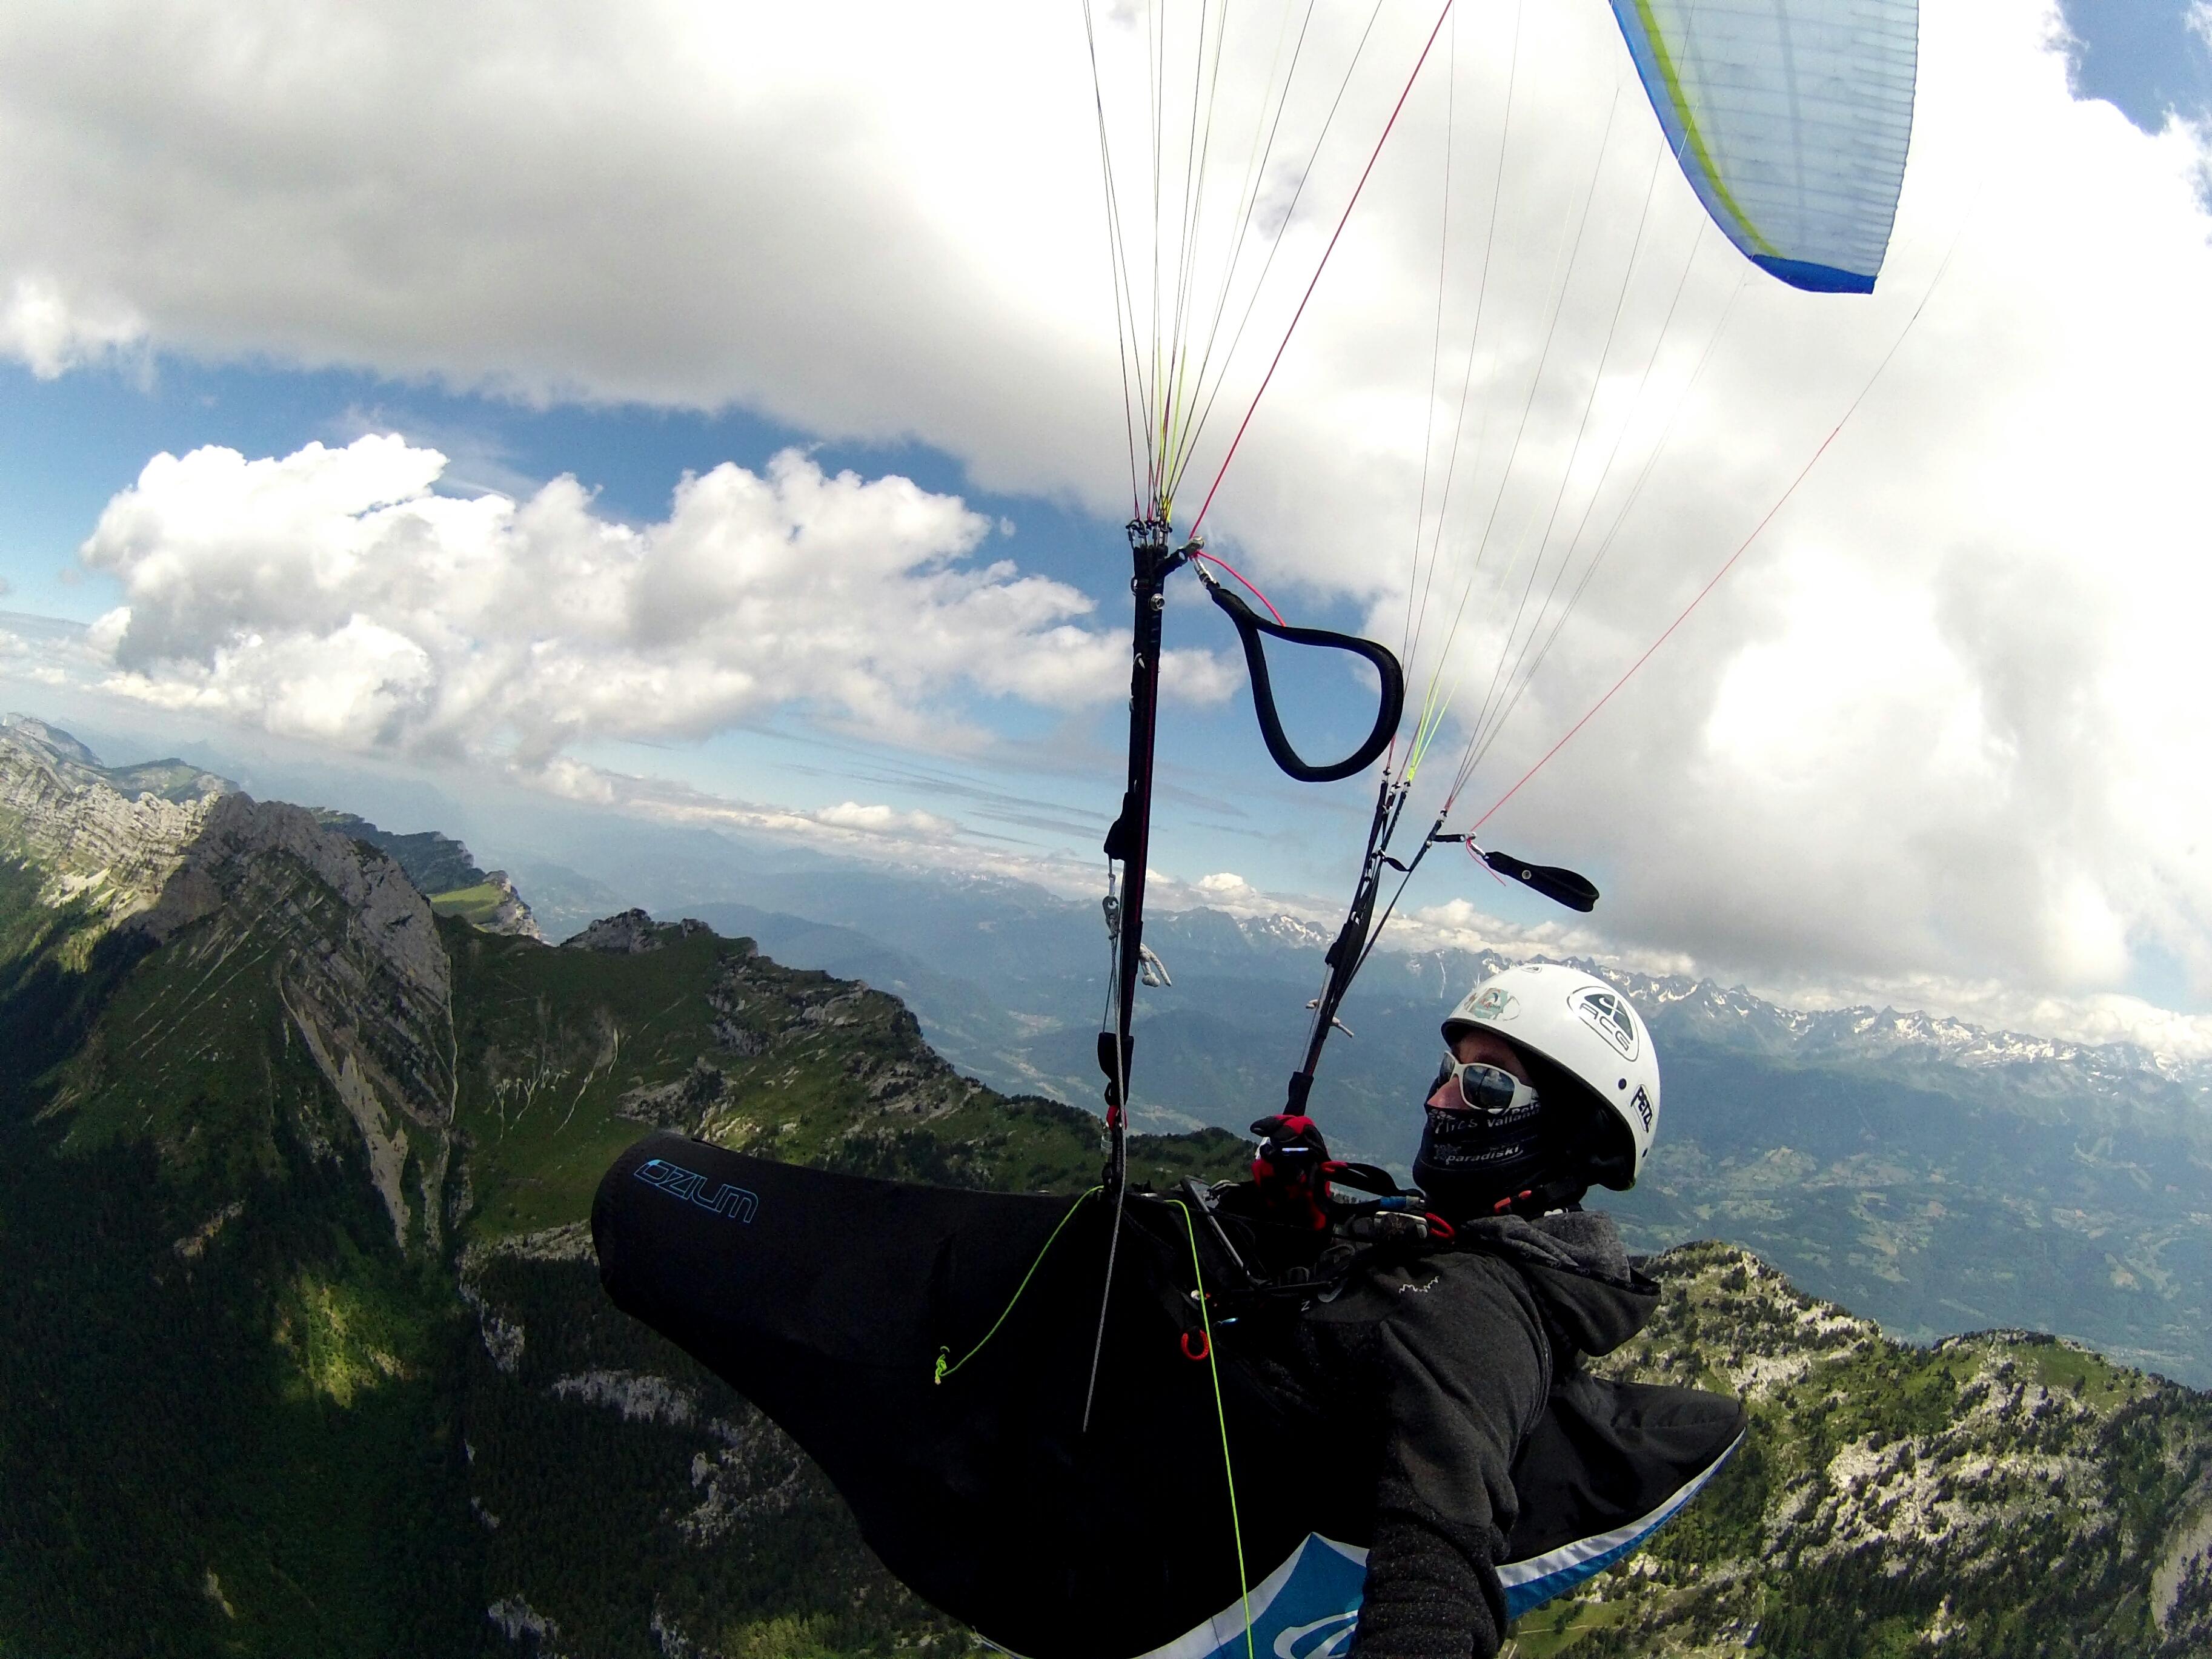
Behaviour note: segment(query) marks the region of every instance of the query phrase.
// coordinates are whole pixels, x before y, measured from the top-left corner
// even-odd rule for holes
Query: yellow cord
[[[1181,1210],[1189,1243],[1223,1454],[1244,1624],[1247,1659],[1255,1659],[1249,1584],[1223,1398],[1195,1231],[1186,1202],[1169,1200]],[[951,1360],[949,1347],[941,1347],[933,1366],[933,1384],[939,1384],[974,1358],[995,1335],[1018,1302],[1058,1236],[1085,1202],[1103,1190],[1095,1186],[1080,1196],[1048,1237],[1010,1300],[981,1340],[957,1360]]]
[[[956,1362],[949,1359],[949,1347],[940,1347],[933,1368],[933,1384],[939,1384],[975,1357],[995,1335],[1023,1295],[1057,1238],[1084,1202],[1103,1190],[1095,1185],[1079,1196],[1048,1237],[1009,1301],[981,1339]]]
[[[1225,1408],[1222,1400],[1218,1367],[1195,1234],[1188,1204],[1181,1200],[1171,1200],[1182,1211],[1190,1245],[1203,1330],[1206,1343],[1206,1356],[1217,1408],[1217,1418],[1221,1438],[1243,1615],[1247,1659],[1254,1659],[1253,1631],[1249,1583],[1226,1426]]]

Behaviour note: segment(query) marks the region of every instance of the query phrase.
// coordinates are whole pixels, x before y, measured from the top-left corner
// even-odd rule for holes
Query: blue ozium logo
[[[750,1224],[759,1204],[756,1193],[725,1182],[709,1193],[705,1176],[655,1157],[637,1167],[636,1178],[675,1197],[685,1200],[706,1210]]]

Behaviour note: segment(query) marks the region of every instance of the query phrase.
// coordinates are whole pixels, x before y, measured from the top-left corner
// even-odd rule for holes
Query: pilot
[[[1456,1248],[1399,1256],[1358,1273],[1334,1299],[1316,1302],[1299,1323],[1298,1347],[1327,1410],[1376,1458],[1370,1553],[1352,1659],[1486,1659],[1498,1650],[1507,1616],[1498,1570],[1518,1511],[1511,1470],[1558,1378],[1634,1335],[1656,1309],[1657,1287],[1632,1268],[1611,1217],[1580,1208],[1589,1186],[1630,1187],[1653,1142],[1661,1081],[1650,1034],[1626,998],[1600,978],[1565,965],[1512,967],[1479,984],[1442,1023],[1446,1054],[1424,1103],[1425,1126],[1413,1172],[1432,1214],[1449,1225]]]

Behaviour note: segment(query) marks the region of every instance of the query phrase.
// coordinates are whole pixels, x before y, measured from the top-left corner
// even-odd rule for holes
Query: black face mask
[[[1550,1116],[1540,1094],[1517,1105],[1497,1111],[1460,1107],[1428,1109],[1421,1144],[1412,1169],[1413,1179],[1441,1214],[1450,1218],[1491,1213],[1498,1204],[1546,1178],[1553,1165]]]

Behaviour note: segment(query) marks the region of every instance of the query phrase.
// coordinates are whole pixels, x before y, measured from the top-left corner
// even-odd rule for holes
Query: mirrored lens
[[[1500,1068],[1485,1064],[1468,1065],[1460,1074],[1461,1093],[1468,1106],[1490,1112],[1502,1111],[1512,1105],[1520,1081]]]

